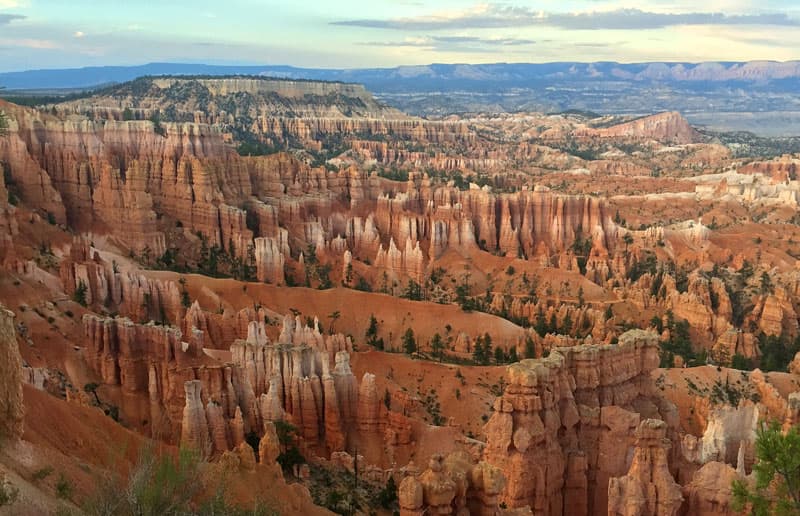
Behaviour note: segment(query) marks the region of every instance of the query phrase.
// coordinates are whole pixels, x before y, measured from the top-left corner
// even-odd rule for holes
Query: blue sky
[[[783,60],[800,59],[800,0],[707,0],[702,3],[689,0],[547,0],[519,2],[496,2],[387,0],[267,1],[249,0],[0,0],[0,71],[41,68],[140,64],[155,61],[274,64],[322,67],[368,67],[425,64],[434,62],[457,63],[574,61],[611,60],[629,62],[665,60],[669,61],[742,60],[762,59]]]

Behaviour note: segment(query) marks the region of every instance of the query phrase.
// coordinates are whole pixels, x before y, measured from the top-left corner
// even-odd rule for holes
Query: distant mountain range
[[[569,109],[591,110],[600,113],[644,114],[662,111],[679,111],[694,123],[718,130],[751,130],[769,136],[800,135],[800,62],[751,61],[745,62],[669,63],[658,62],[629,64],[610,62],[581,63],[569,62],[534,64],[440,64],[364,69],[321,69],[266,65],[233,66],[175,63],[153,63],[140,66],[118,66],[44,70],[0,73],[0,84],[10,90],[34,90],[85,89],[128,81],[145,75],[254,75],[300,79],[362,83],[381,100],[412,114],[429,115],[487,111],[561,111]]]
[[[0,85],[10,89],[48,89],[89,88],[104,84],[124,82],[146,75],[257,75],[364,83],[367,88],[376,91],[402,91],[408,89],[412,80],[417,91],[435,91],[452,88],[454,84],[466,89],[483,88],[489,85],[502,85],[508,87],[530,87],[537,82],[568,79],[583,81],[606,80],[652,82],[785,82],[800,90],[800,61],[779,62],[773,61],[751,61],[744,62],[667,63],[657,62],[626,64],[611,62],[580,63],[576,62],[563,62],[536,64],[435,64],[420,66],[403,66],[392,68],[342,69],[301,68],[279,65],[259,65],[241,66],[174,63],[153,63],[137,66],[111,66],[70,69],[50,69],[0,73]]]

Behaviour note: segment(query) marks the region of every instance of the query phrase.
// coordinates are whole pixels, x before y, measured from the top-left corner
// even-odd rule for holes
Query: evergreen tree
[[[433,354],[436,359],[440,361],[442,360],[443,352],[445,346],[441,336],[438,332],[433,335],[431,342],[431,346]]]
[[[784,435],[778,422],[774,421],[769,425],[762,424],[757,432],[756,443],[756,455],[758,460],[754,465],[755,483],[752,487],[742,480],[735,480],[732,486],[735,510],[742,511],[746,504],[751,504],[751,514],[758,516],[766,516],[775,514],[788,515],[800,515],[800,430],[796,427],[792,427]]]
[[[548,326],[544,316],[542,314],[538,314],[536,320],[535,324],[534,329],[540,337],[544,337],[548,332]]]
[[[483,339],[480,335],[476,340],[473,350],[473,361],[478,364],[482,364],[486,361],[485,350],[483,346]]]
[[[403,293],[400,297],[416,301],[421,301],[423,297],[422,294],[422,287],[418,283],[413,280],[409,279],[406,287]]]
[[[536,357],[535,346],[534,340],[529,336],[527,336],[525,343],[524,358],[531,359]]]
[[[86,283],[81,280],[77,286],[75,291],[73,295],[73,300],[78,303],[82,306],[87,307],[87,287]]]
[[[367,344],[374,347],[377,339],[378,329],[378,322],[373,313],[370,317],[369,325],[365,333]]]
[[[409,327],[405,332],[402,339],[404,351],[408,354],[412,354],[417,351],[417,347],[415,338],[413,330]]]
[[[561,330],[561,333],[568,335],[572,330],[572,321],[571,317],[569,313],[568,312],[566,316],[565,316]]]
[[[494,351],[494,355],[495,361],[497,364],[501,364],[505,362],[506,362],[506,357],[504,352],[502,348],[501,347],[497,347]]]
[[[492,341],[491,337],[488,332],[484,334],[484,358],[483,365],[488,365],[490,358],[493,354],[492,345]]]

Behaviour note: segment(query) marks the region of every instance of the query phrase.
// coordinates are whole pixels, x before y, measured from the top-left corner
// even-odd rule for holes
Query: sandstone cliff
[[[503,470],[508,480],[500,499],[510,507],[530,506],[536,514],[590,514],[605,510],[608,478],[626,473],[628,467],[623,450],[633,449],[632,431],[639,423],[639,414],[624,409],[646,399],[655,400],[654,388],[648,373],[658,365],[657,336],[641,331],[630,331],[620,337],[620,345],[556,348],[544,359],[524,360],[509,367],[506,391],[495,401],[494,412],[485,428],[487,444],[483,459]],[[673,409],[663,404],[657,409],[669,416]]]
[[[593,128],[582,129],[575,131],[574,135],[580,137],[605,138],[633,139],[642,140],[651,139],[667,143],[686,144],[699,141],[699,134],[678,112],[667,112],[639,118],[632,121],[597,129]]]
[[[636,431],[636,447],[630,469],[625,476],[610,479],[608,487],[609,495],[608,515],[618,516],[672,516],[677,515],[683,500],[680,486],[676,483],[669,470],[668,463],[668,451],[671,443],[666,438],[666,426],[662,420],[648,419],[641,422]]]
[[[0,436],[5,439],[16,439],[22,436],[24,410],[23,405],[23,393],[22,362],[19,351],[14,323],[14,314],[0,304]]]

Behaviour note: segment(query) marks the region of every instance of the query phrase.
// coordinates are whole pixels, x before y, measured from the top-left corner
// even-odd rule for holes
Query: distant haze
[[[669,0],[620,1],[616,0],[523,0],[496,2],[452,0],[359,0],[280,2],[273,0],[174,0],[159,2],[148,0],[105,1],[88,0],[0,0],[0,71],[115,64],[124,65],[158,61],[291,64],[310,67],[389,67],[403,64],[582,61],[694,61],[791,60],[800,58],[800,4],[795,0]]]
[[[281,66],[226,66],[166,63],[129,67],[99,67],[80,69],[41,70],[0,74],[0,83],[11,90],[32,89],[90,88],[106,84],[123,82],[145,75],[255,75],[300,79],[331,80],[365,84],[382,101],[412,114],[440,117],[451,113],[532,111],[555,112],[575,109],[606,114],[645,114],[663,111],[679,111],[697,126],[726,131],[746,130],[765,136],[800,135],[800,62],[759,62],[739,63],[658,63],[620,64],[611,62],[581,63],[456,65],[433,65],[370,69],[322,69]]]

